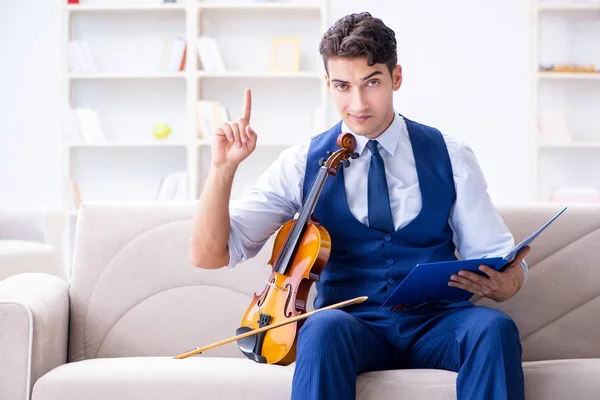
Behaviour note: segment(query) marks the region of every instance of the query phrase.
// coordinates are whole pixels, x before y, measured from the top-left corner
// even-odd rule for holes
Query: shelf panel
[[[600,73],[571,73],[563,72],[565,73],[559,72],[538,72],[538,79],[571,80],[600,80]]]
[[[100,5],[81,5],[66,5],[65,9],[71,13],[82,13],[105,12],[135,11],[142,11],[140,12],[153,11],[178,10],[185,11],[185,4],[155,4],[157,5],[150,4],[146,5],[142,4],[137,5],[135,4],[122,4]]]
[[[540,144],[538,148],[545,149],[579,149],[577,148],[586,149],[600,149],[600,142],[591,143],[579,142],[572,142],[574,143],[554,144]]]
[[[198,10],[222,10],[245,9],[274,10],[321,10],[322,8],[320,4],[316,3],[307,3],[293,2],[289,3],[277,2],[251,3],[234,2],[228,3],[218,3],[200,2],[198,5]]]
[[[166,143],[158,142],[140,143],[136,143],[128,142],[130,143],[116,142],[108,142],[106,143],[95,143],[73,144],[67,144],[66,147],[70,149],[99,148],[158,148],[163,147],[167,148],[180,147],[186,147],[186,144],[182,143],[172,143],[164,142]]]
[[[69,74],[68,77],[71,80],[89,80],[112,79],[181,79],[185,78],[185,72],[180,72],[176,73],[138,73],[140,74],[132,73],[93,73],[85,74],[79,73],[73,74]]]
[[[297,144],[298,143],[276,142],[262,142],[258,138],[257,148],[264,147],[282,147],[284,148],[293,146]],[[212,144],[212,140],[201,140],[197,141],[197,146],[202,147],[207,146],[211,146]]]
[[[294,72],[245,72],[235,71],[220,73],[214,73],[199,71],[197,74],[198,78],[283,78],[316,79],[320,79],[324,77],[324,73],[308,71]]]
[[[600,4],[595,4],[597,5],[591,4],[543,4],[538,6],[538,11],[600,11]]]

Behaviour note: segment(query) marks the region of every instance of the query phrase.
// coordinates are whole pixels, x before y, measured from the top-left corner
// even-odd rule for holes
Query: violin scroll
[[[359,155],[355,152],[356,146],[356,139],[351,133],[341,133],[337,139],[337,145],[341,148],[334,152],[328,152],[329,158],[325,161],[323,158],[319,164],[327,168],[330,175],[335,176],[340,165],[344,165],[344,167],[348,167],[350,164],[350,159],[356,159]]]

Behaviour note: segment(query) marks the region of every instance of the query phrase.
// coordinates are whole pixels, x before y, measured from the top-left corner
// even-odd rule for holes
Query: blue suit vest
[[[405,119],[415,159],[418,181],[422,199],[422,207],[418,216],[403,227],[389,234],[378,231],[363,224],[352,215],[347,200],[344,179],[344,167],[340,167],[337,175],[328,177],[313,214],[331,235],[332,247],[330,258],[316,285],[318,293],[314,306],[318,308],[359,296],[369,295],[368,304],[381,305],[399,284],[418,263],[455,260],[455,247],[452,239],[453,233],[448,223],[451,210],[456,197],[451,163],[445,142],[439,130]],[[327,157],[327,151],[337,151],[336,139],[341,132],[341,121],[329,130],[313,138],[309,148],[302,196],[306,197],[319,169],[319,159]],[[367,151],[364,156],[370,156]]]

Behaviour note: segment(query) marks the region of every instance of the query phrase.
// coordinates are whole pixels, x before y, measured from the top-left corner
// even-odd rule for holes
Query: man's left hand
[[[518,252],[513,261],[501,272],[499,272],[489,266],[483,265],[478,268],[488,276],[483,276],[470,271],[460,271],[458,275],[452,275],[448,284],[450,286],[459,288],[482,297],[486,297],[499,302],[506,301],[516,294],[521,287],[524,280],[524,272],[521,263],[524,258],[530,251],[530,247],[526,246]]]

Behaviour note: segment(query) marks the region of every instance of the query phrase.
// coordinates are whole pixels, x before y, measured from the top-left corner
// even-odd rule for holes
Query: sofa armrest
[[[0,399],[28,400],[34,383],[40,377],[57,366],[66,363],[67,353],[69,309],[69,287],[65,281],[55,276],[41,273],[25,273],[10,277],[0,282],[0,361]]]

